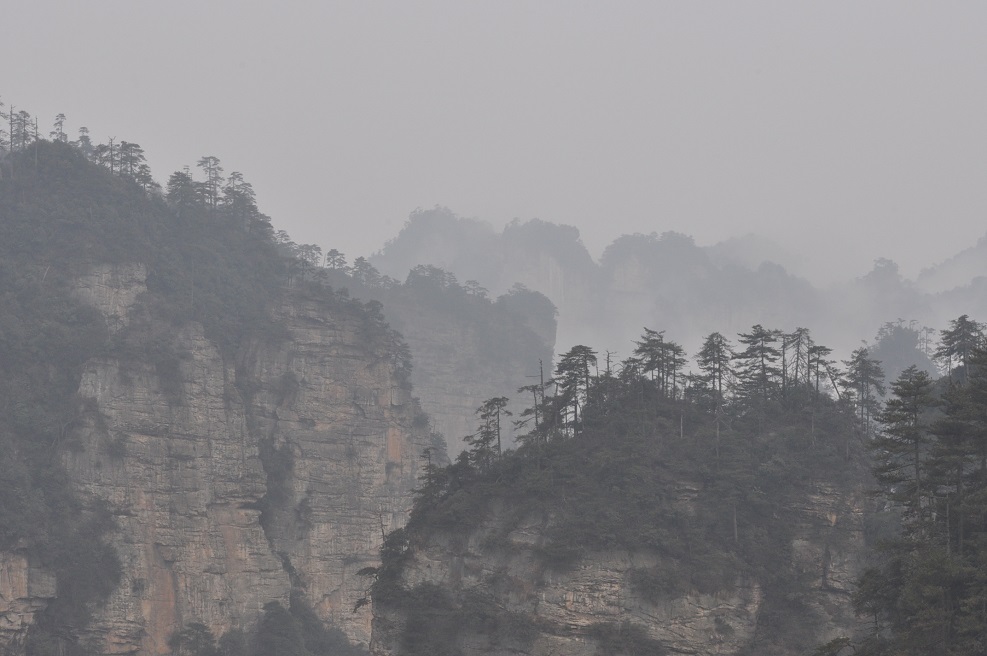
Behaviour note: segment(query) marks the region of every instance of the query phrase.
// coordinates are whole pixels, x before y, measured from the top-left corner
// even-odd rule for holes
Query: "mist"
[[[442,0],[340,2],[41,0],[4,7],[0,49],[0,610],[0,653],[341,656],[467,654],[913,654],[933,645],[952,656],[981,654],[987,638],[987,185],[987,4],[970,2],[746,2]]]
[[[809,7],[757,1],[715,8],[681,3],[622,2],[603,6],[566,3],[288,3],[273,9],[261,3],[76,4],[63,2],[18,3],[5,14],[6,25],[44,26],[43,30],[11,29],[0,42],[0,55],[6,63],[1,99],[32,110],[45,133],[57,112],[67,114],[70,133],[85,125],[99,142],[111,137],[140,142],[158,178],[212,154],[253,182],[267,213],[299,242],[323,244],[353,255],[374,253],[397,232],[411,210],[442,205],[500,228],[515,218],[574,225],[594,258],[622,234],[680,231],[706,247],[753,232],[784,247],[798,267],[789,269],[821,286],[865,276],[876,258],[892,259],[910,279],[982,237],[987,191],[980,181],[987,141],[983,26],[987,8],[977,3],[920,4],[839,2]]]

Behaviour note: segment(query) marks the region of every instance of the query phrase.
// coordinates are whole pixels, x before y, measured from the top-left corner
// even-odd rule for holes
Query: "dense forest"
[[[882,429],[868,445],[885,506],[901,514],[900,532],[880,543],[881,563],[863,574],[855,602],[860,613],[871,621],[869,634],[854,650],[859,654],[982,654],[987,647],[987,435],[987,346],[984,341],[984,326],[964,315],[951,322],[950,329],[943,331],[939,354],[948,361],[948,374],[938,381],[914,367],[907,368],[890,386],[890,393],[878,418]],[[841,653],[842,644],[836,643],[829,653]],[[848,643],[846,653],[856,647]]]

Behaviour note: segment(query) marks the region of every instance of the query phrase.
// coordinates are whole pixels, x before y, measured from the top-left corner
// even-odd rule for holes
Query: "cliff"
[[[412,270],[403,284],[392,279],[386,284],[373,284],[342,271],[323,270],[319,273],[331,285],[357,297],[382,303],[382,312],[390,325],[400,332],[408,347],[413,364],[410,376],[416,395],[431,420],[433,429],[445,437],[448,453],[454,456],[464,449],[463,437],[476,432],[477,426],[476,409],[490,398],[506,396],[511,399],[511,409],[518,412],[531,398],[517,392],[518,388],[539,380],[539,362],[543,363],[546,377],[551,375],[553,350],[556,334],[556,309],[545,296],[518,286],[494,300],[489,299],[485,290],[459,284],[454,276],[433,266],[419,266]],[[510,443],[511,431],[508,425],[505,438]]]
[[[529,435],[523,448],[492,463],[480,457],[431,473],[406,528],[389,539],[373,591],[374,615],[372,652],[378,656],[524,654],[528,656],[667,653],[796,656],[810,647],[861,631],[850,601],[855,582],[865,565],[865,503],[869,480],[856,439],[848,442],[838,405],[817,398],[815,429],[806,414],[810,407],[794,403],[751,414],[746,406],[723,407],[720,420],[702,404],[652,396],[655,388],[647,378],[619,380],[602,377],[593,381],[579,419],[553,428],[547,400],[540,431]]]
[[[35,615],[46,607],[49,601],[56,596],[56,580],[51,572],[34,561],[30,554],[23,551],[0,552],[0,645],[5,649],[15,648],[21,645],[34,620]]]
[[[551,519],[530,516],[518,522],[502,509],[466,535],[443,531],[412,543],[402,567],[400,583],[414,599],[434,594],[433,604],[458,622],[458,630],[445,634],[462,654],[506,654],[588,656],[611,653],[758,654],[802,654],[804,647],[857,633],[859,627],[850,604],[850,594],[860,569],[863,546],[862,495],[823,486],[799,512],[797,529],[791,542],[789,567],[798,572],[801,587],[797,597],[799,642],[793,642],[777,611],[765,598],[769,583],[739,570],[728,584],[715,591],[649,592],[639,584],[641,573],[674,567],[657,550],[593,550],[560,570],[547,565],[542,553],[551,542],[547,529]],[[385,601],[375,606],[373,653],[381,656],[414,653],[414,625],[422,621],[422,612],[402,602],[394,604]]]
[[[169,654],[168,638],[190,622],[203,622],[217,637],[234,627],[251,628],[267,601],[287,602],[291,590],[301,591],[321,618],[341,626],[354,642],[369,640],[370,611],[352,612],[367,583],[354,573],[378,560],[382,533],[404,524],[421,451],[429,445],[426,422],[411,399],[410,387],[373,333],[382,330],[357,303],[334,303],[319,295],[296,290],[287,293],[273,313],[284,334],[249,340],[232,359],[224,356],[195,321],[167,328],[149,323],[139,299],[146,294],[145,267],[136,265],[98,266],[80,278],[78,295],[105,315],[118,346],[85,364],[78,393],[87,408],[70,432],[62,460],[75,489],[88,507],[103,503],[116,522],[110,537],[122,565],[122,579],[86,630],[87,640],[99,640],[101,653]],[[16,599],[44,597],[50,587],[13,585]]]
[[[31,165],[0,181],[0,554],[0,648],[58,652],[165,653],[175,631],[200,624],[217,638],[235,628],[253,632],[270,601],[310,608],[359,643],[370,640],[370,611],[360,606],[370,581],[356,573],[378,562],[382,536],[405,523],[424,449],[433,447],[430,463],[444,458],[413,393],[409,349],[385,321],[380,303],[360,303],[315,282],[276,238],[268,218],[232,186],[220,203],[205,204],[188,174],[175,174],[164,197],[89,161],[70,145],[41,142],[31,152]],[[436,291],[424,283],[408,300],[407,326],[419,341],[424,397],[442,414],[439,421],[458,448],[480,401],[518,387],[519,362],[536,370],[538,357],[551,358],[542,333],[554,332],[554,307],[539,299],[536,330],[525,328],[527,295],[516,295],[504,306],[454,285]],[[450,320],[462,306],[472,310],[470,318],[457,324]],[[435,291],[435,307],[414,304]],[[470,363],[467,369],[446,367],[456,359]]]
[[[464,449],[463,437],[476,432],[478,421],[474,411],[488,399],[505,396],[511,399],[511,408],[517,412],[530,400],[529,396],[517,393],[518,388],[538,380],[540,360],[543,364],[547,375],[551,373],[553,339],[546,339],[526,327],[516,324],[503,328],[432,306],[418,304],[412,299],[398,299],[384,307],[385,314],[407,341],[413,358],[411,382],[424,410],[432,421],[433,428],[444,436],[448,453],[453,456]],[[509,441],[512,431],[505,425],[505,440]]]

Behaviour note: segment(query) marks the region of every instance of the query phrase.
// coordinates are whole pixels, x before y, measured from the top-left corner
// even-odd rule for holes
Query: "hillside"
[[[866,495],[873,484],[864,461],[863,426],[855,422],[853,409],[818,393],[812,380],[778,378],[725,398],[694,381],[689,393],[627,362],[619,374],[581,372],[574,394],[561,387],[541,404],[539,428],[530,433],[519,450],[492,458],[477,447],[447,468],[427,471],[409,525],[388,537],[372,593],[375,619],[372,652],[379,655],[486,654],[802,654],[807,647],[861,631],[850,602],[855,580],[865,564],[865,543],[875,538]]]
[[[165,199],[122,176],[87,161],[79,150],[64,144],[41,142],[14,158],[14,173],[0,182],[0,385],[0,438],[4,443],[1,532],[4,569],[0,637],[5,649],[32,654],[170,654],[174,643],[200,636],[261,643],[290,608],[289,632],[316,654],[369,639],[369,614],[351,612],[364,588],[354,572],[375,561],[383,532],[404,522],[423,449],[438,449],[410,389],[408,351],[376,307],[345,297],[324,286],[297,280],[288,288],[293,263],[276,244],[270,224],[249,198],[228,189],[215,205],[192,193],[191,180],[176,173]],[[326,620],[346,633],[326,633]]]

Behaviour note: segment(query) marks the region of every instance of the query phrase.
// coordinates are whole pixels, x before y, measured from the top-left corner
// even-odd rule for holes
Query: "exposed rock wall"
[[[262,344],[244,361],[260,384],[251,404],[252,432],[284,454],[291,453],[291,468],[282,480],[284,499],[274,500],[267,528],[272,547],[321,616],[332,620],[362,642],[369,641],[371,615],[369,606],[354,614],[354,605],[366,592],[369,581],[355,572],[379,562],[379,548],[385,533],[405,524],[424,449],[430,445],[427,420],[413,401],[408,383],[395,377],[390,362],[368,353],[362,337],[359,316],[328,316],[318,300],[296,299],[280,308],[279,317],[292,333],[289,346]]]
[[[642,595],[632,583],[636,571],[655,567],[660,562],[656,553],[619,551],[591,552],[560,572],[547,568],[538,551],[547,544],[549,520],[533,517],[519,523],[506,511],[493,512],[481,527],[466,535],[443,533],[413,538],[401,571],[401,584],[409,591],[421,586],[437,586],[462,608],[482,598],[502,617],[460,631],[456,647],[465,655],[592,656],[601,652],[600,626],[631,628],[672,654],[802,654],[805,648],[841,636],[852,636],[860,628],[849,603],[853,582],[862,567],[864,494],[819,484],[804,506],[798,509],[791,551],[792,566],[800,577],[800,642],[796,644],[770,623],[766,583],[738,573],[734,583],[710,595],[694,591],[661,599]],[[377,656],[400,656],[406,623],[414,609],[386,600],[375,604],[374,632],[370,650]],[[527,635],[519,639],[520,632],[503,618],[524,617]]]
[[[0,552],[0,648],[7,650],[23,643],[28,629],[33,622],[36,614],[44,609],[49,601],[55,596],[55,578],[50,572],[34,563],[28,554],[20,552]]]
[[[287,603],[291,590],[301,591],[324,619],[335,620],[354,641],[369,640],[370,612],[350,613],[366,586],[354,572],[377,561],[382,532],[404,523],[421,451],[427,444],[427,433],[407,383],[398,377],[392,364],[370,348],[363,332],[366,318],[357,308],[289,292],[276,314],[287,335],[251,343],[235,358],[225,358],[195,322],[168,333],[173,357],[167,367],[139,352],[90,361],[83,374],[79,393],[90,405],[63,459],[70,476],[85,500],[106,502],[118,525],[113,540],[123,566],[123,580],[91,625],[91,633],[103,640],[105,653],[166,654],[169,635],[189,622],[202,622],[218,636],[233,627],[249,628],[269,600]],[[98,268],[85,278],[80,293],[119,327],[131,324],[143,286],[142,266]],[[128,330],[142,330],[135,320]]]

